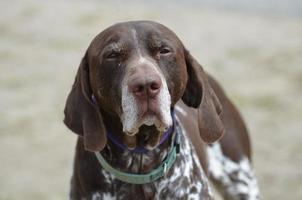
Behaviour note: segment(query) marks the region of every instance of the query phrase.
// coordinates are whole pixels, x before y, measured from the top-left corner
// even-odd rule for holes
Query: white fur
[[[91,200],[115,200],[116,198],[109,193],[104,193],[96,192],[92,194]]]
[[[215,143],[211,146],[208,146],[207,149],[209,160],[209,171],[214,179],[219,182],[223,188],[224,192],[225,192],[234,199],[239,199],[239,195],[243,195],[249,200],[255,200],[259,199],[259,191],[256,178],[250,164],[249,160],[244,156],[238,163],[231,160],[223,154],[219,143]],[[232,176],[232,179],[229,177]]]
[[[127,85],[123,84],[122,89],[122,105],[123,113],[121,116],[121,118],[123,126],[123,131],[127,133],[134,133],[134,134],[138,132],[137,118],[138,116],[138,109],[136,105],[136,101],[134,96],[130,93],[128,88]]]
[[[172,124],[172,120],[170,110],[171,103],[171,99],[166,81],[163,75],[155,64],[148,58],[142,56],[138,43],[136,32],[135,30],[132,30],[136,48],[138,53],[139,58],[138,63],[141,65],[131,67],[138,67],[145,63],[148,67],[152,67],[158,74],[161,78],[162,86],[157,97],[159,104],[160,115],[159,117],[161,120],[154,116],[149,116],[145,118],[141,119],[138,118],[138,110],[135,97],[130,92],[125,80],[123,81],[122,90],[122,108],[123,112],[122,117],[123,131],[127,133],[136,134],[140,126],[144,124],[149,125],[155,125],[159,131],[164,131],[169,128]]]

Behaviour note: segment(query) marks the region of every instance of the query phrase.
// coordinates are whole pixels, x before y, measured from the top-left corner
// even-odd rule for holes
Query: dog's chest
[[[116,179],[109,173],[104,170],[100,170],[104,178],[104,183],[101,190],[92,193],[90,199],[94,200],[105,199],[170,199],[200,199],[201,196],[204,199],[212,199],[210,190],[207,179],[199,162],[195,151],[184,130],[181,139],[181,149],[174,164],[165,177],[163,177],[151,183],[141,185],[127,184]],[[148,160],[144,161],[148,163]],[[135,168],[137,166],[131,166]]]

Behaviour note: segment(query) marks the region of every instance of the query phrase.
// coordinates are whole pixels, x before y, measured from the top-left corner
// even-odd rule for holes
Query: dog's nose
[[[152,98],[156,97],[159,92],[162,85],[162,82],[159,76],[160,75],[152,75],[150,76],[143,76],[137,77],[134,79],[129,83],[129,87],[134,96],[138,98]]]

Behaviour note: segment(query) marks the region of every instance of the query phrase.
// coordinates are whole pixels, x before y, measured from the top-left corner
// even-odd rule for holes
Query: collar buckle
[[[166,174],[167,170],[167,163],[165,162],[163,166],[163,173]]]

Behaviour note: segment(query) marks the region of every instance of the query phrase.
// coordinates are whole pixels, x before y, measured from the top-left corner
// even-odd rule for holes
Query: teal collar
[[[101,154],[100,152],[95,152],[95,154],[98,160],[101,165],[106,171],[110,173],[116,178],[124,182],[130,183],[133,184],[144,184],[152,182],[166,175],[166,174],[175,162],[177,155],[179,152],[180,133],[178,132],[181,130],[178,126],[176,122],[175,124],[175,136],[174,140],[173,145],[168,153],[166,157],[158,167],[154,169],[150,172],[145,174],[141,174],[127,173],[116,169],[111,166],[104,158]]]

